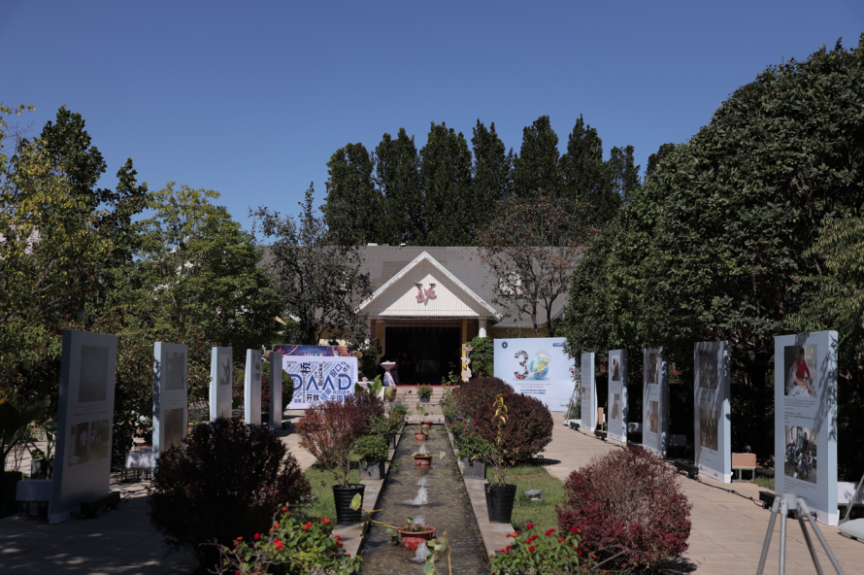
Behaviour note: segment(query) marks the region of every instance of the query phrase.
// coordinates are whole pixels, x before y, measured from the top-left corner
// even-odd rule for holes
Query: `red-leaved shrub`
[[[386,414],[383,400],[376,395],[368,392],[364,392],[350,396],[345,398],[345,402],[352,405],[361,412],[364,423],[363,429],[361,431],[364,435],[370,433],[372,423],[376,417],[382,417]]]
[[[340,401],[328,401],[316,404],[315,408],[306,410],[306,414],[297,424],[296,429],[300,439],[300,446],[309,451],[324,469],[335,474],[341,485],[347,486],[350,469],[350,458],[352,450],[357,439],[368,432],[369,426],[367,415],[375,410],[359,395],[351,395]]]
[[[686,551],[691,525],[689,518],[690,504],[680,489],[676,471],[665,465],[661,459],[641,449],[627,448],[613,451],[600,458],[596,458],[587,466],[572,472],[565,484],[566,493],[564,501],[557,508],[559,528],[568,532],[572,528],[582,529],[582,547],[604,560],[620,553],[619,557],[603,567],[611,570],[647,567],[671,556],[676,556]]]
[[[535,398],[517,393],[506,393],[504,397],[504,403],[507,408],[507,420],[502,429],[503,444],[507,450],[506,456],[508,460],[520,462],[533,458],[549,444],[552,438],[553,422],[551,415],[543,402]],[[495,412],[493,400],[480,407],[475,415],[473,429],[490,444],[496,445],[497,426],[492,423]]]
[[[199,424],[184,441],[184,448],[173,448],[159,455],[149,498],[151,523],[163,536],[168,547],[175,549],[186,548],[196,555],[202,567],[209,570],[218,563],[219,551],[211,542],[229,546],[238,537],[248,538],[270,528],[273,514],[283,505],[296,503],[311,490],[297,461],[282,442],[269,428],[262,426],[247,426],[242,420],[221,418],[211,422]]]
[[[479,377],[462,384],[452,392],[452,396],[448,401],[452,404],[456,418],[469,422],[473,420],[478,410],[482,406],[493,402],[499,394],[514,393],[514,388],[499,378],[491,377]]]

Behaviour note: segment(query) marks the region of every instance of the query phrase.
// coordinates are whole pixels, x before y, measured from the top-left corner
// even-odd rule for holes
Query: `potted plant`
[[[516,484],[506,484],[506,473],[508,462],[507,446],[504,437],[503,428],[506,423],[508,410],[504,400],[504,394],[498,394],[493,406],[495,411],[492,420],[492,427],[496,429],[495,442],[489,444],[490,448],[488,452],[484,457],[486,463],[492,465],[495,471],[493,481],[485,485],[485,494],[489,521],[493,523],[510,523],[517,488]]]
[[[362,483],[350,484],[351,455],[355,443],[363,433],[367,423],[364,412],[359,404],[358,395],[351,395],[340,401],[330,400],[320,404],[318,408],[306,410],[306,415],[297,424],[297,432],[300,439],[300,446],[306,449],[317,458],[317,463],[324,469],[334,474],[339,483],[333,487],[337,516],[337,524],[355,524],[361,522],[361,512],[350,507],[355,496],[362,498],[365,488]]]
[[[385,464],[388,457],[388,448],[386,440],[378,435],[366,435],[358,439],[354,448],[354,452],[360,457],[359,464],[359,477],[362,479],[380,480],[384,478],[385,472]]]
[[[418,467],[426,467],[431,466],[432,454],[427,451],[425,445],[422,445],[418,451],[412,454],[415,460],[415,465]]]
[[[47,409],[48,401],[46,400],[20,411],[7,402],[0,404],[0,456],[2,456],[3,472],[0,476],[0,518],[18,511],[16,498],[17,484],[22,478],[23,474],[19,471],[6,471],[6,463],[8,455],[21,444],[26,444],[29,438],[27,427]]]
[[[415,410],[418,414],[418,428],[415,434],[415,439],[419,441],[423,441],[427,439],[428,435],[423,427],[423,421],[426,415],[425,409],[418,403],[415,407]]]
[[[431,386],[425,384],[420,386],[417,390],[417,394],[420,399],[420,403],[429,403],[433,392]]]
[[[395,400],[396,396],[396,388],[394,387],[388,387],[386,388],[385,389],[385,395],[384,393],[385,398],[388,402],[392,402]]]
[[[484,458],[490,455],[491,445],[475,432],[465,432],[459,443],[459,464],[465,479],[486,479]]]
[[[408,416],[409,411],[408,407],[402,402],[399,402],[390,407],[389,414],[392,416],[399,416],[403,419]]]

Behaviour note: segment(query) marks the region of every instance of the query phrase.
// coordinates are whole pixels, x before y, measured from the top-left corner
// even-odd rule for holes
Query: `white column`
[[[487,337],[487,324],[488,320],[481,317],[478,321],[479,324],[478,329],[478,337]]]

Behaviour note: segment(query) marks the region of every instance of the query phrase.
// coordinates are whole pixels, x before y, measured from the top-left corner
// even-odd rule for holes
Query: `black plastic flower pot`
[[[23,476],[22,472],[14,471],[5,471],[0,474],[0,518],[17,512],[17,485]]]
[[[431,397],[432,396],[428,396],[424,397],[425,396],[420,396],[419,399],[420,399],[420,403],[430,403]]]
[[[485,493],[487,505],[488,518],[491,523],[511,523],[511,516],[516,494],[517,486],[512,484],[506,484],[502,486],[497,484],[487,484],[485,487]]]
[[[337,516],[337,524],[356,524],[361,522],[362,516],[362,507],[356,511],[351,508],[351,503],[356,494],[360,494],[362,498],[366,486],[362,484],[350,484],[349,486],[343,487],[336,485],[332,486],[333,491]]]
[[[384,478],[385,474],[385,462],[381,460],[366,461],[361,459],[359,462],[359,475],[360,479],[380,480]]]
[[[391,436],[387,436],[388,445],[388,449],[393,449],[394,451],[397,447],[396,439],[396,435],[389,435]]]

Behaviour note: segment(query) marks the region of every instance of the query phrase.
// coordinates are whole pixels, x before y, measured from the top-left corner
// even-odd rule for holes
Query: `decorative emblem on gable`
[[[438,298],[435,292],[436,283],[430,283],[428,288],[424,289],[421,283],[414,284],[418,288],[418,293],[416,296],[417,302],[426,305],[429,300]]]

